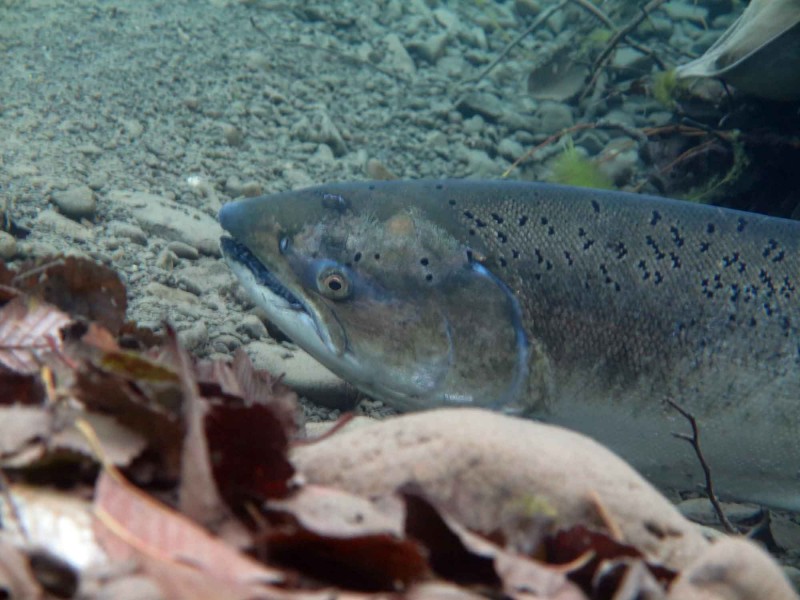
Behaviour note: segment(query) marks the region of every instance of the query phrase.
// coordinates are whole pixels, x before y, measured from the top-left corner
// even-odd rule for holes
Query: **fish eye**
[[[323,295],[333,300],[343,300],[347,298],[351,295],[351,286],[350,281],[347,275],[342,269],[335,267],[330,267],[320,271],[317,280],[318,291]]]
[[[282,254],[286,252],[289,246],[289,238],[285,236],[282,236],[279,241],[279,250]]]

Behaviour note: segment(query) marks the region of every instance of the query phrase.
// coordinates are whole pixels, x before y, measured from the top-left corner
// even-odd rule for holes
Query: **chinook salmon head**
[[[327,367],[368,394],[405,409],[447,405],[479,405],[509,408],[518,400],[527,377],[528,347],[518,301],[508,286],[481,264],[479,253],[464,244],[433,218],[442,207],[420,205],[393,183],[330,185],[234,202],[221,209],[220,222],[229,235],[220,241],[223,255],[254,301],[287,336]]]

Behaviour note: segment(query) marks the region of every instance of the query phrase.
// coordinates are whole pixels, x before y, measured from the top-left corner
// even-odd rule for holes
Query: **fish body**
[[[800,222],[662,198],[534,183],[444,180],[333,184],[230,203],[219,213],[222,226],[231,236],[222,239],[223,255],[256,302],[285,333],[327,367],[372,396],[405,410],[447,405],[483,406],[530,416],[586,433],[615,450],[657,484],[687,488],[703,483],[701,468],[690,446],[672,433],[688,433],[688,424],[665,400],[672,400],[697,418],[703,452],[720,495],[800,510]]]

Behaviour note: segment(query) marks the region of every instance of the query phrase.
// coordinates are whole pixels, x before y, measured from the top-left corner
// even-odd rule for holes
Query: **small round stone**
[[[17,251],[16,239],[9,233],[4,231],[0,231],[0,259],[9,260],[16,255]]]
[[[87,219],[92,220],[95,214],[96,206],[95,195],[89,187],[85,185],[74,186],[62,191],[53,192],[52,199],[62,214],[74,220]]]

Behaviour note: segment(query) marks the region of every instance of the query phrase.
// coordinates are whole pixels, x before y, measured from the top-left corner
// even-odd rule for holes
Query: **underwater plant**
[[[653,76],[652,91],[653,97],[660,103],[666,107],[673,108],[676,103],[677,96],[686,89],[686,84],[677,78],[674,68],[666,71],[660,71]]]
[[[613,188],[613,183],[609,177],[601,171],[595,163],[583,155],[574,145],[570,137],[566,142],[563,152],[551,161],[551,174],[548,180],[555,183],[584,187],[607,189]]]

